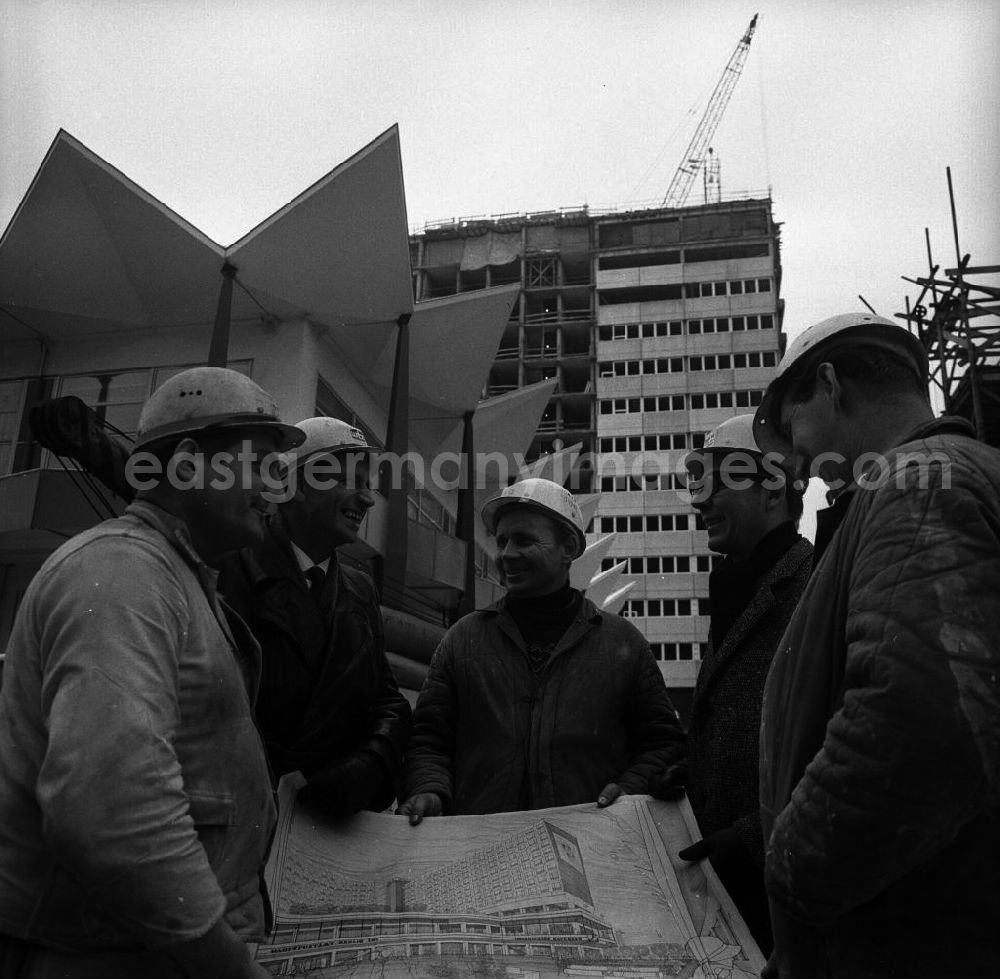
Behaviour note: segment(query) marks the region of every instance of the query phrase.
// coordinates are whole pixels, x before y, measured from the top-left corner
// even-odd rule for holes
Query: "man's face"
[[[845,485],[851,481],[851,465],[843,449],[843,438],[830,399],[818,384],[809,399],[803,402],[793,402],[786,396],[781,403],[779,417],[779,431],[792,447],[794,477],[805,480],[816,474],[830,486]]]
[[[515,505],[502,510],[496,524],[496,565],[509,594],[520,597],[535,597],[555,592],[568,581],[569,568],[575,545],[572,537],[562,539],[558,525],[549,517],[525,507]]]
[[[758,480],[751,480],[744,476],[729,480],[722,479],[719,472],[715,472],[710,482],[706,481],[703,492],[693,495],[692,506],[701,518],[708,535],[708,545],[712,551],[729,556],[738,561],[745,560],[770,528],[766,511],[767,493]]]
[[[197,505],[186,511],[194,518],[188,522],[196,549],[207,561],[225,552],[253,545],[262,539],[265,518],[272,506],[264,499],[265,482],[261,475],[262,465],[273,463],[277,457],[278,435],[265,430],[223,436],[203,441],[197,454],[201,460],[204,476],[184,492],[198,494]],[[182,477],[185,469],[178,471]]]
[[[296,506],[303,519],[300,523],[308,533],[313,543],[319,544],[330,553],[336,548],[356,541],[362,524],[368,511],[375,503],[370,484],[369,457],[362,453],[341,453],[308,461],[297,472],[298,485],[297,489],[303,496],[296,498]]]

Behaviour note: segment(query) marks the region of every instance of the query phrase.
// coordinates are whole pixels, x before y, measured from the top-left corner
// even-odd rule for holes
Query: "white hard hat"
[[[540,478],[528,478],[506,487],[502,492],[485,503],[480,514],[489,533],[495,534],[497,520],[501,511],[510,506],[524,506],[542,513],[565,525],[573,532],[578,547],[572,559],[580,556],[586,548],[583,516],[577,501],[570,492],[556,482]]]
[[[719,451],[742,450],[760,454],[753,432],[754,414],[742,414],[726,420],[706,435],[703,446],[703,450],[715,450]]]
[[[229,429],[266,429],[279,434],[278,451],[285,450],[299,444],[305,437],[299,429],[280,422],[276,403],[272,397],[248,377],[234,370],[216,367],[195,367],[176,374],[153,392],[141,411],[134,451],[201,432]]]
[[[344,451],[367,453],[378,451],[378,447],[369,444],[364,434],[360,429],[341,419],[323,416],[305,419],[294,426],[304,434],[304,441],[285,455],[285,463],[291,469],[303,463],[310,457],[319,453],[328,454]]]
[[[909,360],[917,376],[926,384],[928,376],[927,356],[919,339],[904,326],[894,320],[872,314],[850,313],[833,316],[814,324],[793,340],[779,364],[775,375],[765,392],[754,418],[754,433],[757,445],[764,451],[790,455],[792,447],[779,433],[781,399],[794,376],[841,350],[858,346],[880,348]]]

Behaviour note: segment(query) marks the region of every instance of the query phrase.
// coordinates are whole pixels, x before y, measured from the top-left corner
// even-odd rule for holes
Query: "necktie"
[[[317,598],[325,582],[326,574],[324,570],[317,565],[315,565],[306,570],[305,574],[309,582],[309,594]]]

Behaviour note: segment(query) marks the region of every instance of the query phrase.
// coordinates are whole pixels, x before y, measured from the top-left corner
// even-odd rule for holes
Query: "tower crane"
[[[662,204],[665,208],[683,206],[690,192],[695,176],[705,164],[706,153],[742,71],[756,26],[757,17],[755,13],[746,31],[733,52],[714,90],[702,117],[674,175]]]

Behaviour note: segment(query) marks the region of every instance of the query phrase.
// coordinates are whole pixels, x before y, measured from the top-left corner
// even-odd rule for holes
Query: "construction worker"
[[[211,566],[223,552],[258,539],[264,526],[262,460],[301,441],[300,430],[281,424],[271,397],[244,375],[222,368],[193,368],[171,378],[151,396],[140,415],[132,475],[142,487],[123,515],[76,536],[55,551],[32,580],[18,611],[8,646],[0,704],[0,975],[7,976],[124,979],[186,976],[247,977],[268,975],[251,961],[245,942],[262,938],[266,926],[261,876],[276,813],[266,761],[250,704],[257,680],[258,650],[245,626],[227,622],[221,611]]]
[[[927,394],[928,363],[921,342],[901,325],[874,315],[845,314],[807,328],[790,346],[755,416],[755,434],[760,449],[790,456],[799,476],[816,474],[849,499],[774,656],[762,707],[760,792],[775,950],[766,975],[790,978],[985,975],[996,971],[995,932],[1000,916],[1000,583],[1000,452],[975,441],[965,420],[933,417]]]
[[[682,859],[693,861],[708,858],[765,956],[770,954],[772,942],[763,873],[764,853],[758,800],[760,711],[765,679],[773,656],[810,574],[812,547],[796,530],[802,511],[802,490],[777,466],[768,467],[754,440],[752,413],[728,419],[707,435],[703,449],[690,452],[685,459],[688,493],[706,531],[709,549],[724,556],[709,577],[711,621],[708,645],[700,666],[688,728],[688,771],[667,773],[666,783],[687,777],[687,794],[704,838],[679,853]]]
[[[466,615],[448,631],[434,655],[417,704],[406,767],[404,804],[398,809],[416,826],[424,816],[473,814],[533,809],[590,802],[607,807],[623,793],[645,793],[649,776],[683,758],[684,736],[648,643],[628,621],[601,611],[569,584],[570,565],[585,549],[584,525],[578,503],[566,489],[545,479],[525,479],[508,487],[484,505],[481,518],[497,543],[496,564],[508,593],[495,606]]]
[[[257,717],[275,775],[298,770],[308,779],[298,799],[337,817],[365,809],[382,810],[395,801],[401,777],[403,752],[410,733],[412,713],[393,676],[386,657],[378,596],[369,575],[339,563],[336,548],[355,542],[363,520],[374,502],[369,480],[370,446],[360,430],[336,418],[316,417],[297,423],[305,440],[287,456],[289,498],[279,504],[260,543],[226,560],[219,585],[229,602],[251,626],[263,649],[263,680],[257,706]]]

